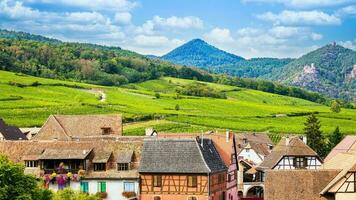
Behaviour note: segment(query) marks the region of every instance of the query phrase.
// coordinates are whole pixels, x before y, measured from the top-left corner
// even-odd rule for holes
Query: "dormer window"
[[[118,171],[125,171],[129,170],[129,163],[118,163]]]
[[[297,169],[305,169],[307,166],[307,159],[304,157],[295,157],[293,160],[294,167]]]
[[[106,169],[106,163],[94,163],[94,171],[105,171]]]
[[[103,127],[101,128],[102,130],[102,135],[109,135],[113,132],[112,131],[111,127]]]
[[[243,138],[243,144],[247,144],[247,138]]]

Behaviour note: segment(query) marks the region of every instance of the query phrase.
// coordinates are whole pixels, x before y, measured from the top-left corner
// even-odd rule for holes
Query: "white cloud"
[[[275,4],[275,3],[279,4],[283,4],[290,7],[308,8],[315,7],[321,7],[334,6],[341,5],[346,3],[355,2],[354,0],[242,0],[243,2],[248,3],[270,3]]]
[[[214,28],[208,33],[204,34],[204,38],[205,38],[209,41],[216,43],[226,43],[233,42],[234,40],[232,37],[229,29],[221,28]]]
[[[311,11],[297,11],[285,10],[277,14],[271,12],[267,12],[256,16],[258,17],[256,18],[263,20],[272,22],[277,25],[281,24],[288,25],[337,25],[341,24],[341,20],[337,16],[328,14],[320,11],[315,10]]]
[[[176,28],[181,29],[188,29],[192,28],[199,29],[203,27],[203,22],[200,18],[192,16],[182,17],[178,17],[174,16],[167,18],[163,18],[159,16],[154,16],[152,21],[153,21],[154,24],[160,27]]]
[[[316,33],[311,33],[311,39],[315,41],[320,40],[323,38],[323,35]]]
[[[122,24],[129,24],[131,22],[131,18],[132,18],[131,14],[127,12],[122,12],[124,13],[116,13],[114,17],[114,21],[117,23]]]
[[[192,16],[181,17],[173,16],[166,18],[165,18],[158,16],[154,16],[151,20],[147,20],[144,24],[136,28],[136,32],[140,34],[153,34],[158,30],[170,30],[170,31],[186,29],[202,29],[203,27],[203,22],[200,18]]]
[[[276,26],[269,30],[269,33],[274,36],[278,38],[287,38],[292,37],[298,35],[300,35],[300,32],[304,31],[304,29],[299,27],[292,27],[280,26]]]
[[[337,43],[344,47],[347,48],[352,49],[352,50],[356,51],[356,39],[353,41],[349,41],[351,40],[345,41],[341,41]]]
[[[137,2],[128,0],[25,0],[26,2],[35,3],[40,3],[53,4],[57,5],[60,4],[68,6],[75,7],[87,8],[89,9],[98,11],[99,10],[103,10],[124,11],[128,11],[139,5]]]
[[[339,15],[356,15],[356,5],[354,5],[350,6],[344,7],[338,10],[337,13]]]

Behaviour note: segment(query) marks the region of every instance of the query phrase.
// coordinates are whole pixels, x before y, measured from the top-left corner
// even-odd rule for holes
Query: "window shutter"
[[[106,192],[106,182],[102,182],[102,192]]]

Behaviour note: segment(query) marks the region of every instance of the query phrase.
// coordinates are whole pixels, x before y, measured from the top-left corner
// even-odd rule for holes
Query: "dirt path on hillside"
[[[99,99],[100,102],[105,102],[107,98],[107,97],[106,93],[102,90],[98,89],[89,89],[91,90],[87,89],[82,90],[91,94],[97,95]]]

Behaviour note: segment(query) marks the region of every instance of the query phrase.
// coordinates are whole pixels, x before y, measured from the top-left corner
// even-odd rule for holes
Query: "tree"
[[[313,114],[311,114],[307,119],[306,123],[304,123],[305,127],[304,128],[304,132],[307,138],[307,145],[313,149],[314,151],[318,153],[318,155],[322,157],[323,159],[326,155],[326,151],[327,151],[324,138],[320,129],[321,125],[320,126],[320,122],[317,117]]]
[[[159,99],[160,97],[160,93],[156,92],[155,95],[156,99]]]
[[[59,191],[54,195],[53,200],[100,200],[100,197],[97,195],[88,195],[88,194],[75,191],[70,188],[66,188],[63,190]]]
[[[332,100],[331,107],[331,111],[337,113],[339,113],[341,110],[341,106],[339,102],[335,100],[333,102]]]
[[[22,165],[16,164],[10,161],[6,156],[0,155],[0,199],[14,199],[18,200],[22,199],[31,200],[44,200],[51,199],[52,195],[50,191],[44,190],[39,187],[39,183],[34,176],[26,175],[24,173],[24,168]]]
[[[328,136],[329,138],[329,150],[330,150],[336,146],[336,145],[340,143],[344,136],[343,135],[340,131],[338,126],[337,126],[333,133]]]

